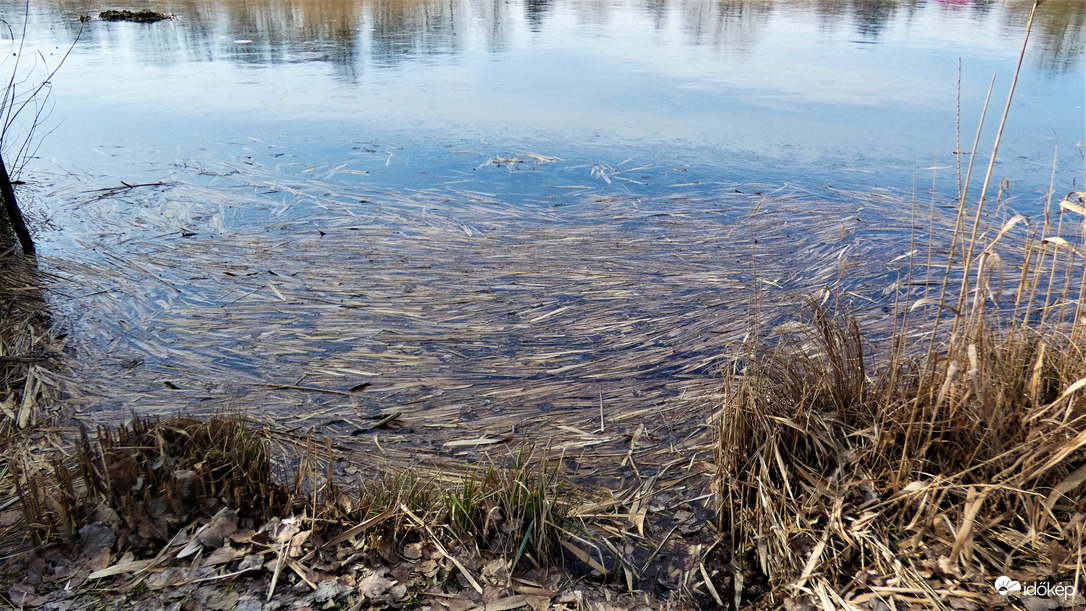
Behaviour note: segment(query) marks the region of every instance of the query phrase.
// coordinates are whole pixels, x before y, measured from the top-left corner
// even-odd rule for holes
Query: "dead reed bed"
[[[310,433],[303,459],[288,478],[275,478],[266,440],[239,417],[223,415],[204,420],[180,417],[147,420],[136,417],[126,426],[99,428],[95,436],[84,430],[70,457],[54,457],[44,468],[18,460],[14,476],[26,529],[46,552],[24,563],[28,577],[5,588],[14,606],[87,605],[94,592],[109,592],[112,598],[157,607],[172,598],[193,596],[194,584],[227,582],[213,593],[214,606],[231,608],[239,596],[225,594],[255,586],[263,600],[334,601],[352,608],[438,604],[448,607],[544,608],[557,593],[558,574],[550,570],[565,549],[598,566],[577,544],[586,536],[582,520],[571,512],[575,498],[566,492],[551,461],[523,449],[508,466],[492,464],[484,470],[463,476],[458,485],[440,484],[409,470],[369,479],[354,490],[336,481],[334,462],[322,459]],[[63,587],[51,576],[62,575]]]
[[[773,585],[774,594],[761,600],[764,607],[897,608],[1081,608],[1084,593],[1086,518],[1086,357],[1086,193],[1072,193],[1060,202],[1052,201],[1034,222],[1021,214],[960,224],[944,245],[922,246],[928,271],[915,269],[888,297],[896,303],[895,331],[880,353],[873,347],[852,302],[823,293],[785,324],[756,328],[724,376],[726,397],[715,417],[718,433],[717,485],[721,500],[720,525],[740,557]],[[1043,583],[1066,586],[1059,594],[996,593],[995,580],[1004,576],[1025,585]]]
[[[34,259],[10,251],[0,255],[0,453],[0,512],[4,512],[18,501],[15,473],[23,462],[36,461],[35,452],[42,448],[56,448],[62,445],[57,432],[57,425],[63,425],[71,414],[60,401],[63,364],[62,345],[43,296],[44,274],[36,267]],[[6,548],[19,539],[6,524],[0,530],[0,538]]]
[[[523,437],[590,461],[579,472],[614,478],[609,485],[628,486],[613,465],[625,455],[630,437],[643,425],[642,451],[666,449],[673,459],[705,442],[706,417],[721,391],[712,376],[731,347],[748,333],[749,303],[782,317],[797,306],[795,295],[830,287],[853,293],[888,330],[891,314],[880,308],[889,270],[872,253],[901,253],[901,231],[874,224],[872,214],[908,212],[891,198],[870,194],[825,201],[794,191],[720,194],[713,204],[681,195],[650,200],[579,194],[550,207],[518,207],[475,193],[386,194],[379,205],[373,195],[331,191],[328,185],[268,178],[249,168],[250,191],[156,186],[83,199],[79,210],[102,228],[78,236],[83,252],[50,263],[65,281],[57,291],[69,297],[74,349],[81,353],[71,391],[87,416],[123,420],[131,409],[145,415],[236,410],[288,432],[303,433],[312,427],[344,448],[375,459],[413,462],[474,459],[484,449]],[[285,205],[284,222],[253,228],[222,202],[229,198],[274,212]],[[296,219],[291,206],[306,206],[312,212]],[[373,425],[393,413],[397,417],[378,430]],[[119,218],[131,226],[111,230]]]
[[[923,269],[912,268],[891,293],[897,315],[888,350],[871,359],[872,350],[852,305],[827,293],[820,299],[809,298],[804,314],[783,325],[763,326],[754,319],[754,331],[725,376],[726,398],[715,417],[718,427],[717,487],[721,530],[730,534],[735,552],[769,581],[772,593],[760,602],[765,608],[1010,608],[1020,604],[1029,609],[1082,608],[1086,586],[1083,547],[1086,530],[1086,310],[1086,193],[1072,192],[1060,201],[1050,188],[1041,219],[1017,214],[991,217],[988,193],[1017,78],[1016,71],[975,206],[968,195],[977,143],[961,184],[956,222],[942,242],[911,239],[910,258],[926,249]],[[1033,3],[1019,60],[1021,64],[1037,4]],[[994,200],[1002,207],[1002,183]]]

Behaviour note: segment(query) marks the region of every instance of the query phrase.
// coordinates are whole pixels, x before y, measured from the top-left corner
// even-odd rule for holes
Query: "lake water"
[[[106,419],[177,410],[276,410],[281,425],[342,431],[352,448],[359,418],[397,411],[406,425],[370,448],[373,452],[473,451],[480,434],[573,434],[559,449],[622,448],[640,424],[657,443],[694,444],[721,389],[713,378],[757,321],[795,312],[798,297],[831,288],[857,301],[884,330],[895,298],[903,304],[927,295],[925,282],[899,283],[912,265],[909,220],[913,190],[925,215],[933,180],[943,207],[957,194],[956,116],[960,61],[962,149],[969,150],[993,72],[998,75],[976,174],[981,177],[1021,45],[1028,6],[1023,2],[766,1],[190,0],[150,4],[176,18],[153,24],[89,22],[52,85],[35,156],[22,165],[20,194],[38,239],[49,304],[69,335],[71,407]],[[996,179],[1008,178],[1011,205],[1033,216],[1053,180],[1058,196],[1082,185],[1084,2],[1046,0],[1036,19],[996,167]],[[9,52],[0,68],[54,65],[101,4],[69,0],[30,2],[25,45]],[[24,3],[0,0],[2,15],[18,39]],[[914,235],[924,245],[925,220]],[[948,233],[941,215],[933,231]]]
[[[401,191],[448,188],[489,192],[513,203],[545,202],[570,185],[643,197],[747,183],[889,191],[904,195],[936,186],[945,194],[957,193],[955,125],[960,61],[962,150],[969,150],[991,78],[996,82],[979,160],[985,165],[1021,45],[1029,4],[1023,1],[649,0],[441,0],[191,0],[150,4],[177,18],[153,24],[88,22],[64,68],[52,79],[51,112],[38,133],[48,132],[23,178],[33,181],[35,173],[77,177],[81,184],[104,187],[136,182],[199,180],[203,170],[230,160],[273,168],[276,175],[306,178],[312,169],[336,170],[326,180],[350,188]],[[996,167],[996,178],[1009,178],[1016,205],[1031,212],[1055,175],[1057,193],[1082,184],[1083,162],[1078,146],[1084,138],[1084,3],[1078,0],[1047,0],[1038,12]],[[51,66],[80,30],[79,15],[97,16],[100,4],[67,0],[32,1],[23,62],[40,52]],[[2,18],[18,32],[24,3],[1,0]],[[58,226],[66,223],[62,209],[48,212]]]

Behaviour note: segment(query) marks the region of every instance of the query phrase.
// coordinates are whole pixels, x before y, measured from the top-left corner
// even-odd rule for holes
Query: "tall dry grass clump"
[[[1086,526],[1086,344],[1082,340],[1081,296],[1068,290],[1059,295],[1046,294],[1049,309],[1065,307],[1070,316],[1028,317],[1005,324],[997,313],[972,314],[952,338],[942,338],[918,356],[896,351],[873,367],[855,315],[839,303],[808,301],[806,315],[778,330],[774,339],[749,346],[744,370],[726,378],[727,400],[718,416],[719,438],[717,483],[721,501],[721,528],[771,583],[792,592],[806,592],[835,608],[851,608],[874,599],[923,600],[940,609],[947,590],[996,597],[992,583],[1003,574],[1024,582],[1073,582],[1082,593]],[[1073,270],[1079,286],[1083,266],[1079,262]]]
[[[1040,596],[1026,602],[1028,608],[1063,608],[1084,604],[1086,565],[1086,241],[1086,193],[1071,193],[1055,207],[1047,202],[1042,223],[1015,214],[1000,227],[987,226],[985,206],[1000,137],[1008,114],[1005,108],[975,211],[967,207],[971,164],[959,195],[958,217],[949,245],[930,244],[927,266],[941,282],[905,282],[898,292],[897,318],[888,350],[869,350],[855,313],[835,299],[808,300],[805,314],[746,345],[735,370],[725,377],[726,401],[715,417],[718,433],[716,486],[720,503],[720,525],[738,553],[762,573],[774,589],[762,605],[772,608],[804,597],[822,608],[1004,608],[1020,594],[1000,595],[992,585],[1004,575],[1025,584],[1043,582],[1072,586],[1074,595]]]

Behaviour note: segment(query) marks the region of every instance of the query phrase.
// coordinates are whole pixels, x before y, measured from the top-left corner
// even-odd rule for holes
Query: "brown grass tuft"
[[[57,536],[72,538],[80,527],[94,520],[123,523],[123,529],[136,535],[133,540],[167,542],[183,524],[208,517],[224,506],[245,517],[264,520],[288,510],[293,499],[289,489],[273,481],[271,465],[263,441],[237,418],[219,417],[206,420],[178,417],[162,421],[134,419],[130,425],[114,429],[100,428],[93,443],[84,427],[72,463],[55,458],[44,468],[32,461],[13,461],[12,465],[24,465],[15,476],[27,526],[35,539],[41,543]]]
[[[950,327],[914,305],[912,322],[900,311],[890,353],[868,349],[855,314],[837,301],[808,301],[805,314],[746,345],[741,368],[725,377],[726,400],[718,415],[718,485],[721,527],[776,588],[772,601],[785,593],[804,594],[842,607],[872,600],[914,600],[941,609],[941,598],[964,595],[995,604],[1006,601],[991,586],[1003,574],[1023,582],[1073,583],[1083,593],[1086,481],[1086,344],[1083,340],[1083,223],[1062,218],[1031,229],[1016,245],[1007,244],[1007,226],[979,253],[970,278],[948,260],[945,270],[967,293],[953,310]],[[902,297],[921,306],[940,303],[908,293]],[[1024,249],[1016,258],[1012,246]]]

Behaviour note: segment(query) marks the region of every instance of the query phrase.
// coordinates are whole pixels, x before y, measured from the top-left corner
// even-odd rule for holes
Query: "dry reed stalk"
[[[1083,241],[1080,218],[1068,237],[1062,214],[1070,210],[1086,218],[1086,210],[1069,201],[1054,224],[1046,206],[1044,224],[1017,237],[1025,217],[1013,216],[981,248],[981,217],[992,169],[990,162],[972,229],[967,234],[963,221],[970,173],[960,189],[958,220],[950,240],[938,300],[922,296],[908,311],[929,303],[938,307],[926,333],[926,355],[918,361],[895,349],[854,392],[836,364],[843,338],[853,337],[854,316],[837,314],[832,320],[838,331],[795,336],[796,325],[779,327],[773,340],[755,337],[743,356],[747,369],[729,374],[719,419],[717,489],[721,501],[720,526],[732,529],[735,546],[756,556],[764,574],[783,591],[806,593],[828,608],[849,608],[872,598],[944,609],[943,600],[956,598],[997,604],[990,585],[997,575],[1032,576],[1029,566],[1049,580],[1079,583],[1081,564],[1074,537],[1086,499],[1082,463],[1086,456],[1086,353],[1080,340],[1086,292],[1086,268],[1078,253]],[[940,324],[949,282],[960,281],[952,326]],[[914,336],[908,322],[895,329],[897,343]],[[812,318],[821,321],[826,310],[814,303]],[[885,588],[887,578],[896,581],[896,588]],[[803,319],[798,329],[813,328]]]
[[[1086,455],[1086,353],[1050,332],[1043,336],[991,331],[967,337],[972,349],[959,367],[970,375],[948,376],[938,402],[924,400],[936,393],[923,391],[925,376],[908,360],[892,363],[856,389],[838,366],[842,340],[859,345],[847,322],[834,333],[790,334],[762,352],[749,355],[746,373],[728,384],[729,397],[720,416],[718,474],[722,526],[731,530],[738,549],[750,551],[771,581],[800,588],[814,573],[829,586],[877,590],[878,581],[855,581],[859,558],[866,557],[869,579],[893,575],[914,587],[942,589],[970,574],[975,587],[1008,571],[1012,562],[1054,567],[1053,580],[1074,577],[1061,566],[1061,550],[1042,541],[1059,541],[1073,524],[1075,511],[1086,499],[1076,467]],[[1050,499],[1045,511],[1029,511],[1036,496]],[[958,527],[945,533],[939,527],[948,517]],[[953,370],[948,361],[937,370],[937,379]],[[935,575],[930,572],[932,553],[940,559]],[[891,552],[892,541],[909,541]],[[1003,541],[1015,541],[1009,556]],[[880,385],[894,378],[892,390]]]
[[[991,182],[998,151],[1004,128],[1009,114],[1014,93],[1025,54],[1034,17],[1038,5],[1041,0],[1035,0],[1027,18],[1022,47],[1012,79],[1005,106],[992,148],[988,166],[979,197],[973,225],[968,244],[969,244],[964,260],[964,268],[958,296],[958,311],[962,313],[969,291],[968,278],[972,263],[983,211],[986,203],[986,195]],[[954,344],[954,333],[952,332],[951,344]],[[956,332],[958,319],[956,319],[955,333]]]
[[[1082,564],[1075,551],[1080,509],[1086,502],[1082,463],[1086,458],[1086,355],[1082,341],[1086,269],[1080,254],[1082,220],[1065,225],[1062,218],[1030,228],[1021,216],[1012,217],[981,245],[979,215],[968,236],[962,222],[967,179],[938,300],[920,296],[912,307],[938,305],[935,317],[895,327],[898,343],[926,337],[926,350],[894,350],[853,385],[837,363],[864,362],[865,356],[843,361],[842,346],[864,347],[853,316],[839,313],[828,319],[836,331],[811,334],[810,329],[824,328],[824,307],[814,303],[810,317],[776,328],[772,338],[754,338],[742,356],[746,369],[728,374],[719,419],[717,490],[721,500],[720,525],[732,530],[735,547],[756,557],[764,574],[783,591],[806,593],[827,608],[847,608],[873,599],[944,609],[944,600],[957,598],[995,605],[991,584],[996,576],[1038,577],[1075,584]],[[940,324],[948,283],[961,281],[952,326]],[[1086,217],[1086,211],[1070,201],[1060,209]]]

